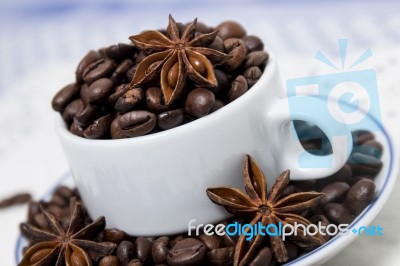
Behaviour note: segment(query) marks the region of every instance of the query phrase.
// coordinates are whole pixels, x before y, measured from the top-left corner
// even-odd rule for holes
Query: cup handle
[[[329,120],[321,116],[315,114],[322,108],[326,108],[326,102],[315,97],[312,103],[312,112],[309,110],[291,110],[289,113],[288,104],[288,98],[277,100],[273,106],[269,109],[267,119],[269,119],[271,127],[269,131],[273,130],[275,132],[270,132],[274,138],[281,141],[275,144],[275,152],[278,156],[276,162],[282,171],[288,169],[291,171],[291,180],[302,180],[323,178],[333,174],[339,170],[346,162],[352,150],[352,136],[350,131],[339,114],[334,115],[340,121],[337,123],[333,123]],[[304,150],[291,123],[294,120],[300,120],[314,124],[322,130],[330,142],[332,147],[332,154],[322,156],[314,155]]]

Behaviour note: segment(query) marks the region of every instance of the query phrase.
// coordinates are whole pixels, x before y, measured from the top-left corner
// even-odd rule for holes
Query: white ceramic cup
[[[310,113],[289,113],[288,100],[278,72],[276,60],[272,55],[262,77],[247,93],[221,109],[205,117],[173,129],[145,136],[127,139],[113,140],[90,140],[75,136],[69,132],[61,118],[57,118],[57,130],[76,184],[91,217],[106,216],[108,228],[120,228],[133,235],[154,235],[171,234],[186,231],[190,220],[195,219],[197,223],[213,223],[228,217],[226,211],[209,200],[205,193],[208,187],[222,186],[243,187],[242,172],[244,155],[249,154],[255,158],[268,178],[269,188],[280,172],[290,168],[292,179],[321,178],[334,173],[345,163],[351,150],[352,141],[350,131],[343,138],[335,138],[335,132],[344,131],[340,124],[330,125],[322,119],[317,119]],[[313,123],[323,130],[331,142],[333,153],[327,157],[333,162],[329,168],[303,168],[298,165],[299,155],[305,152],[298,140],[292,136],[291,118]],[[306,153],[306,159],[316,161],[327,158]]]

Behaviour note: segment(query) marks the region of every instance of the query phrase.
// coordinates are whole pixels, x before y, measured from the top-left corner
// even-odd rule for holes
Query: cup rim
[[[65,122],[62,118],[59,113],[56,113],[56,131],[61,138],[76,142],[80,144],[111,145],[124,145],[149,141],[160,138],[174,137],[174,135],[185,134],[189,131],[196,130],[200,130],[203,126],[208,124],[212,120],[223,120],[227,116],[232,115],[233,110],[249,101],[266,86],[266,82],[271,79],[277,78],[273,76],[274,71],[277,67],[276,57],[268,51],[269,57],[266,66],[259,80],[245,93],[237,99],[226,105],[222,108],[212,113],[188,123],[166,130],[137,137],[118,139],[89,139],[72,134],[68,129]]]

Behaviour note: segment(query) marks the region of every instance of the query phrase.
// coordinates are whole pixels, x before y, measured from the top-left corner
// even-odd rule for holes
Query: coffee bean
[[[118,258],[115,256],[109,255],[104,257],[100,260],[99,265],[100,266],[119,266],[120,264]]]
[[[220,100],[216,100],[213,105],[210,111],[210,113],[212,113],[220,109],[225,106],[225,103],[224,102]]]
[[[367,141],[361,145],[356,145],[358,146],[353,147],[352,153],[356,153],[357,152],[367,155],[372,156],[378,159],[379,159],[382,157],[383,147],[380,143],[374,140],[369,140]]]
[[[246,48],[243,41],[240,39],[235,38],[231,38],[224,41],[224,49],[231,57],[231,58],[225,61],[222,65],[225,70],[229,72],[231,72],[237,69],[242,63],[245,59],[246,55]]]
[[[184,114],[184,110],[180,108],[180,109],[171,110],[158,114],[157,119],[157,126],[162,129],[165,130],[173,128],[178,126],[182,124],[185,117]]]
[[[373,180],[366,179],[362,179],[354,184],[350,189],[345,199],[344,204],[350,212],[356,216],[360,214],[372,201],[375,195],[376,186]]]
[[[142,88],[132,88],[126,92],[118,99],[115,105],[115,110],[116,110],[121,113],[125,113],[134,109],[140,105],[144,99],[145,96]]]
[[[309,218],[308,220],[313,224],[317,225],[317,227],[320,223],[322,227],[321,228],[321,234],[326,241],[329,240],[330,237],[329,234],[326,233],[326,228],[330,223],[329,221],[324,215],[320,214],[319,215],[315,215]]]
[[[64,87],[53,97],[52,102],[52,107],[55,111],[62,112],[65,107],[76,97],[79,95],[80,87],[75,82]]]
[[[370,146],[374,147],[382,153],[383,151],[383,147],[381,143],[375,140],[369,140],[365,142],[362,144],[366,146]]]
[[[216,37],[212,43],[208,46],[208,48],[216,50],[222,52],[224,52],[224,47],[223,40],[218,36],[216,36]]]
[[[101,59],[91,64],[83,70],[83,78],[86,83],[90,84],[98,79],[110,76],[111,74],[114,70],[116,66],[115,62],[113,60],[107,59]]]
[[[197,21],[196,26],[196,31],[204,34],[207,33],[209,33],[213,31],[214,30],[213,28],[208,26],[204,23],[199,21]],[[186,26],[188,25],[187,23]]]
[[[285,247],[287,251],[289,259],[289,261],[293,260],[294,259],[298,256],[299,249],[298,245],[295,244],[290,242],[285,242]]]
[[[100,59],[101,59],[101,56],[99,52],[92,50],[85,55],[78,65],[76,71],[76,78],[79,83],[82,83],[83,81],[83,71],[91,64]]]
[[[321,188],[322,188],[334,182],[344,182],[348,183],[351,182],[353,174],[352,169],[349,164],[345,164],[343,167],[334,174],[326,178],[320,179],[317,182],[317,186]]]
[[[183,235],[178,235],[174,237],[170,242],[170,246],[173,247],[175,246],[175,244],[184,239],[185,239]]]
[[[223,234],[222,237],[224,245],[228,247],[235,247],[238,239],[237,238],[236,236],[231,236],[227,234]]]
[[[364,143],[369,140],[373,140],[375,138],[373,134],[369,131],[365,130],[359,130],[352,132],[353,143],[356,145],[360,145]]]
[[[113,87],[113,83],[110,79],[106,78],[102,78],[93,82],[88,88],[84,94],[81,94],[82,100],[83,98],[86,103],[93,103],[102,99],[109,95]]]
[[[126,73],[127,80],[130,81],[132,80],[136,72],[136,70],[138,66],[139,65],[135,63]]]
[[[113,228],[114,229],[108,229],[104,230],[104,241],[111,242],[118,244],[119,244],[127,238],[127,236],[125,232],[121,230]]]
[[[84,128],[80,126],[80,125],[75,122],[73,122],[70,127],[69,131],[73,134],[80,137],[84,137],[83,132],[84,132]]]
[[[242,39],[247,49],[247,53],[250,53],[256,51],[260,51],[264,50],[264,45],[261,39],[258,37],[254,35],[246,35],[248,36],[244,36],[240,39]]]
[[[32,197],[31,194],[27,193],[19,193],[4,199],[0,201],[0,209],[2,209],[17,205],[26,203],[30,201]]]
[[[163,237],[161,237],[155,240],[152,247],[152,257],[155,264],[162,264],[167,262],[167,257],[169,250],[168,248],[169,244],[169,238],[165,236]]]
[[[185,109],[187,113],[197,118],[205,116],[209,113],[215,101],[215,97],[213,93],[209,90],[204,88],[197,88],[193,90],[188,94],[188,95],[185,102]]]
[[[125,78],[129,69],[133,66],[134,62],[132,59],[125,59],[117,66],[110,79],[112,80],[114,84],[119,84],[124,81]]]
[[[210,250],[206,255],[207,257],[207,262],[212,265],[218,266],[231,265],[233,262],[234,248],[232,247],[226,247],[222,248],[219,248]]]
[[[248,90],[248,86],[247,81],[245,77],[241,75],[240,75],[235,78],[235,80],[231,83],[231,87],[228,93],[227,98],[229,102],[231,102],[235,100],[244,94]]]
[[[97,119],[83,131],[83,136],[89,139],[98,139],[105,138],[110,135],[110,127],[113,120],[113,116],[110,114],[104,116]]]
[[[353,221],[354,217],[347,208],[342,205],[338,203],[329,203],[324,206],[323,210],[327,218],[331,221],[336,224],[349,224]]]
[[[130,89],[130,85],[128,84],[122,84],[115,88],[115,90],[112,94],[107,97],[106,102],[107,107],[112,108],[114,108],[116,103],[118,99]]]
[[[120,43],[119,44],[110,46],[105,49],[105,54],[110,58],[117,60],[121,60],[126,58],[130,58],[138,51],[136,47],[130,44]]]
[[[369,175],[373,177],[374,177],[379,173],[382,168],[383,164],[380,160],[372,156],[364,154],[358,152],[355,152],[350,156],[349,160],[349,164],[352,169],[353,173],[356,175]]]
[[[321,191],[321,193],[324,193],[323,197],[321,198],[320,203],[322,206],[328,204],[326,203],[335,202],[346,194],[350,187],[347,183],[343,182],[334,182],[324,187]]]
[[[86,127],[90,125],[93,121],[101,116],[101,112],[100,108],[96,105],[92,104],[88,104],[79,112],[76,113],[74,118],[74,122],[78,124],[78,125],[82,127]]]
[[[271,250],[267,247],[262,247],[250,262],[248,265],[249,266],[262,266],[269,265],[272,259],[272,254]]]
[[[132,137],[144,135],[151,131],[156,125],[156,117],[154,114],[147,111],[132,111],[121,115],[119,121],[119,125],[127,137]]]
[[[146,101],[148,110],[157,114],[161,112],[167,111],[168,108],[165,104],[162,91],[161,92],[161,88],[157,87],[151,87],[146,90]]]
[[[228,77],[225,72],[222,71],[218,69],[215,69],[214,71],[216,79],[218,84],[217,86],[213,88],[209,88],[214,94],[223,93],[227,92],[229,90],[230,86],[230,82]]]
[[[143,263],[146,264],[150,262],[152,258],[152,243],[146,238],[142,237],[138,237],[135,242],[136,250],[136,255],[139,260]]]
[[[127,266],[143,266],[142,262],[138,259],[134,259],[130,261]]]
[[[81,99],[77,99],[73,101],[66,106],[62,114],[62,116],[63,120],[69,124],[70,123],[71,123],[76,114],[81,112],[83,110],[84,106],[83,102]]]
[[[167,259],[168,264],[174,266],[186,265],[188,266],[193,265],[197,265],[201,264],[205,257],[206,253],[206,248],[202,241],[192,238],[187,238],[180,241],[169,251]]]
[[[135,248],[132,242],[128,241],[122,241],[117,247],[117,249],[116,254],[120,262],[124,265],[128,264],[128,263],[134,256],[135,252]]]
[[[240,38],[246,35],[246,32],[244,28],[238,23],[234,21],[226,21],[221,23],[215,28],[218,29],[218,36],[223,40],[225,40],[229,38]]]
[[[269,56],[269,54],[264,51],[257,51],[247,54],[244,60],[244,68],[246,69],[255,66],[261,66],[266,64],[268,60]]]
[[[210,250],[217,249],[221,247],[221,241],[219,236],[215,235],[211,235],[201,234],[199,237],[200,240],[204,243],[208,250]]]
[[[255,66],[254,66],[247,69],[246,70],[243,75],[246,78],[249,89],[250,88],[259,80],[262,74],[262,72],[259,67]]]

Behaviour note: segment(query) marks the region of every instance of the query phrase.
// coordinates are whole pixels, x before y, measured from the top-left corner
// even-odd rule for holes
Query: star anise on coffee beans
[[[35,243],[25,254],[18,266],[31,266],[54,265],[59,266],[63,265],[72,266],[91,266],[93,261],[97,261],[103,257],[111,254],[117,245],[107,242],[96,242],[92,240],[105,229],[105,217],[100,217],[95,221],[85,226],[85,218],[84,211],[79,201],[75,205],[71,220],[66,231],[60,223],[53,215],[42,208],[42,212],[50,226],[50,232],[36,228],[25,223],[21,225],[21,229],[30,241]]]
[[[251,157],[247,155],[244,162],[244,181],[246,193],[238,189],[225,187],[213,188],[207,189],[207,195],[213,202],[224,207],[229,212],[235,215],[251,219],[250,225],[253,226],[259,223],[263,226],[282,223],[282,226],[286,224],[301,224],[307,227],[311,223],[306,219],[298,214],[299,213],[317,204],[323,194],[315,192],[303,192],[295,193],[282,197],[285,188],[288,184],[290,180],[288,170],[282,173],[277,179],[267,196],[267,187],[264,175],[259,167]],[[256,249],[260,247],[264,238],[263,234],[258,234],[249,241],[246,241],[246,234],[241,234],[236,245],[234,257],[234,265],[246,265],[254,255]],[[302,230],[298,230],[296,235],[291,235],[291,240],[298,245],[302,247],[311,247],[320,245],[325,242],[324,238],[318,233],[315,235],[307,235]],[[287,250],[281,237],[274,233],[269,236],[270,240],[270,246],[278,262],[285,262],[289,259]]]
[[[167,106],[182,95],[187,75],[195,83],[203,87],[217,87],[217,81],[215,76],[213,64],[221,64],[231,56],[221,52],[207,47],[215,40],[218,30],[213,31],[209,33],[196,35],[196,31],[197,19],[187,25],[181,33],[178,26],[170,14],[167,30],[167,36],[158,31],[150,30],[130,37],[137,47],[150,54],[139,63],[137,69],[131,82],[131,87],[137,87],[152,80],[161,75],[160,84]]]

